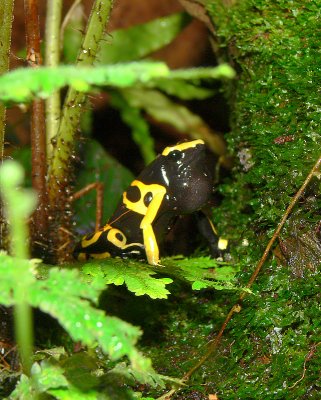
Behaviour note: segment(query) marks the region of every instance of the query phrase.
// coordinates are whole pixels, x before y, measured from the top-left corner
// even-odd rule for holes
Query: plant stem
[[[46,147],[45,128],[44,105],[43,100],[34,100],[31,113],[31,140],[32,162],[32,185],[38,195],[38,206],[33,215],[32,220],[32,241],[34,254],[39,257],[43,256],[47,241],[48,226],[47,223],[47,205],[46,174]],[[27,60],[30,66],[35,68],[42,64],[40,44],[40,30],[39,23],[38,0],[25,0],[25,19],[26,33],[27,55]]]
[[[47,13],[46,22],[45,41],[46,45],[45,56],[45,65],[48,66],[54,67],[59,64],[60,54],[60,28],[61,20],[62,0],[47,0]],[[60,120],[60,92],[56,91],[46,100],[46,130],[47,152],[47,156],[49,159],[52,152],[52,148],[51,141],[56,135],[58,131]]]
[[[76,133],[79,126],[81,115],[86,98],[85,94],[69,88],[64,104],[62,112],[61,121],[53,151],[53,155],[50,161],[49,180],[49,202],[53,220],[53,233],[58,231],[63,222],[68,224],[66,210],[67,201],[70,195],[68,192],[69,188],[71,167],[75,144]],[[93,65],[98,49],[99,43],[103,35],[107,21],[108,21],[113,1],[111,0],[95,0],[87,26],[86,33],[81,48],[79,52],[77,66]],[[60,234],[54,240],[59,249],[65,239]]]
[[[2,0],[0,7],[0,71],[0,75],[1,75],[7,72],[9,68],[9,61],[11,40],[11,36],[13,16],[13,12],[14,0]],[[0,103],[0,165],[2,164],[4,156],[5,128],[6,112],[6,108],[4,104]],[[3,243],[4,225],[4,220],[3,213],[2,204],[0,201],[0,243]]]
[[[24,192],[18,189],[22,182],[24,173],[21,166],[13,161],[7,161],[0,167],[0,190],[3,200],[10,231],[10,251],[12,256],[17,258],[16,266],[14,271],[16,284],[14,292],[15,307],[14,308],[15,336],[19,350],[24,373],[30,375],[33,342],[32,319],[32,311],[27,301],[30,281],[34,278],[30,270],[30,265],[27,259],[29,255],[27,243],[28,243],[28,230],[26,221],[36,203],[36,199],[33,193]]]

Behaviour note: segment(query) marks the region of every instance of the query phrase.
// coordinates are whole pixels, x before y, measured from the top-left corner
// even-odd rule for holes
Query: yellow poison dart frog
[[[74,255],[78,260],[85,260],[89,258],[106,258],[112,256],[146,258],[149,264],[155,265],[159,264],[159,244],[166,233],[170,229],[172,221],[179,215],[195,213],[197,217],[197,223],[199,231],[208,240],[213,256],[218,256],[221,250],[226,249],[227,241],[218,238],[212,223],[206,216],[202,209],[209,204],[213,196],[214,184],[214,159],[207,150],[203,140],[200,139],[181,143],[167,148],[150,164],[140,174],[131,184],[123,194],[122,199],[106,225],[92,234],[84,236],[75,248]]]

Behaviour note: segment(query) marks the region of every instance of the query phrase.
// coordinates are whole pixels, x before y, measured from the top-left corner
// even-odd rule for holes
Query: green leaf
[[[155,159],[156,155],[154,148],[154,141],[150,134],[149,128],[148,124],[141,114],[139,108],[132,106],[120,92],[114,92],[112,96],[111,102],[112,106],[113,106],[120,110],[121,116],[124,122],[130,126],[132,130],[132,135],[133,139],[140,149],[143,158],[146,165]]]
[[[54,364],[45,360],[40,364],[34,363],[32,367],[31,372],[35,385],[34,385],[39,393],[46,392],[50,388],[55,388],[66,387],[68,386],[68,382],[64,375],[64,370],[58,364]]]
[[[107,259],[105,260],[86,263],[82,269],[83,273],[92,277],[103,277],[106,284],[111,284],[119,285],[126,284],[129,291],[133,292],[136,296],[147,295],[153,299],[160,299],[167,298],[170,292],[164,287],[173,281],[169,278],[156,278],[152,276],[156,274],[148,265],[130,260],[125,261],[117,259]]]
[[[170,96],[174,96],[179,98],[183,100],[189,100],[196,99],[201,100],[213,96],[215,90],[201,87],[187,81],[176,79],[171,79],[169,80],[158,80],[153,84],[147,85],[151,88],[154,87],[160,90]]]
[[[147,373],[143,373],[133,370],[129,366],[124,363],[118,363],[109,373],[123,376],[126,380],[132,383],[136,382],[140,382],[140,383],[149,385],[153,388],[159,387],[164,388],[165,386],[164,381],[165,377],[154,372]]]
[[[75,191],[81,190],[89,184],[96,182],[101,182],[104,186],[103,191],[104,195],[103,210],[103,224],[107,221],[114,211],[120,199],[123,192],[134,178],[130,171],[119,163],[119,162],[107,153],[99,143],[91,139],[84,144],[84,152],[80,146],[80,153],[82,157],[82,163],[83,167],[77,175]],[[77,224],[77,230],[83,233],[88,232],[89,229],[94,229],[96,214],[96,191],[92,190],[73,203]]]
[[[146,23],[137,25],[129,28],[114,31],[110,34],[106,34],[104,42],[102,40],[100,51],[97,57],[100,64],[109,64],[113,63],[137,60],[169,44],[182,30],[191,21],[191,17],[185,13],[178,13],[168,16],[159,18]]]
[[[166,268],[165,274],[167,273],[178,278],[192,283],[192,289],[197,290],[208,288],[213,288],[217,290],[227,289],[228,290],[237,290],[241,289],[234,285],[235,279],[235,275],[238,270],[238,268],[219,262],[216,260],[208,257],[190,258],[191,259],[183,258],[166,258],[162,260],[162,262]]]
[[[214,133],[200,116],[195,114],[183,105],[177,103],[159,91],[142,88],[130,88],[121,90],[122,95],[124,96],[131,107],[135,107],[143,110],[157,121],[171,125],[178,131],[182,133],[189,133],[191,138],[203,138],[215,154],[221,155],[226,153],[226,148],[225,143],[220,136]]]
[[[65,375],[69,382],[74,386],[83,391],[88,391],[95,388],[99,387],[100,381],[97,375],[99,370],[98,362],[98,358],[88,355],[93,350],[89,349],[89,351],[84,351],[73,354],[64,360],[62,360],[61,364],[65,371]]]
[[[49,314],[58,320],[75,341],[80,341],[88,346],[92,346],[98,343],[107,354],[114,360],[127,355],[131,361],[137,364],[137,352],[134,346],[140,334],[139,329],[115,317],[107,317],[103,311],[92,307],[90,301],[97,302],[100,292],[105,286],[103,280],[96,277],[89,285],[81,280],[77,270],[60,270],[56,268],[52,268],[49,272],[48,280],[34,282],[30,296],[30,304]]]
[[[232,79],[237,75],[234,70],[230,65],[226,64],[221,64],[215,67],[204,67],[184,69],[179,69],[171,71],[169,78],[174,80],[179,79],[192,81],[191,80],[197,81],[201,79],[219,79],[223,78]],[[154,78],[157,79],[157,77]]]
[[[101,67],[81,67],[69,66],[29,68],[23,68],[14,70],[4,75],[0,76],[0,100],[4,101],[27,102],[31,100],[35,97],[48,98],[52,92],[68,85],[79,91],[85,92],[90,90],[92,86],[104,86],[125,87],[130,86],[138,82],[146,82],[152,78],[166,76],[169,74],[169,69],[164,63],[158,62],[138,62],[136,63],[121,64]]]
[[[97,276],[93,278],[89,284],[83,281],[78,271],[65,269],[51,268],[46,279],[36,281],[32,274],[24,300],[34,307],[38,308],[56,318],[75,341],[80,341],[88,346],[92,346],[98,343],[102,348],[104,352],[108,353],[111,359],[116,360],[127,355],[132,364],[140,368],[144,361],[135,348],[135,344],[140,334],[139,329],[115,317],[107,317],[104,312],[93,307],[90,303],[97,303],[100,293],[105,287],[105,280]],[[6,306],[15,305],[15,289],[17,285],[17,277],[15,273],[15,268],[21,268],[21,264],[31,272],[35,262],[33,261],[15,259],[3,253],[0,253],[0,302]]]
[[[54,389],[48,390],[48,393],[54,396],[54,398],[58,399],[59,400],[96,400],[99,398],[106,400],[111,398],[107,397],[101,395],[94,390],[86,392],[80,391],[79,389],[72,387],[67,388],[69,389]]]
[[[35,393],[32,386],[31,380],[27,376],[22,374],[20,379],[14,390],[9,397],[9,400],[34,400],[35,398]]]
[[[167,123],[171,125],[181,132],[190,132],[191,130],[195,132],[198,129],[204,124],[201,118],[197,115],[193,113],[184,106],[176,103],[160,92],[153,90],[137,89],[133,89],[123,90],[122,93],[132,107],[140,108],[146,111],[151,116],[157,120],[157,121]]]
[[[35,268],[36,264],[39,263],[39,260],[28,260],[16,258],[10,256],[5,253],[0,251],[0,277],[1,275],[0,284],[0,303],[7,306],[15,305],[15,290],[17,287],[17,280],[21,278],[21,271],[24,271],[24,282],[20,282],[20,284],[31,284],[35,279],[32,273]]]
[[[93,390],[84,392],[70,384],[64,375],[64,370],[58,364],[54,364],[46,360],[40,363],[42,364],[34,363],[31,372],[31,378],[29,378],[24,375],[23,374],[14,391],[9,398],[12,400],[34,400],[39,394],[44,393],[52,394],[57,399],[73,399],[78,400],[82,399],[91,400],[96,400],[99,393]]]
[[[156,79],[167,79],[193,81],[197,82],[204,79],[233,78],[235,74],[233,69],[229,65],[223,64],[217,67],[211,68],[195,68],[191,69],[170,71],[166,64],[159,62],[134,62],[126,64],[109,65],[102,67],[81,67],[69,66],[29,68],[23,68],[14,70],[4,75],[0,76],[0,100],[4,101],[27,102],[36,97],[43,98],[48,98],[52,92],[68,85],[81,92],[89,92],[93,87],[100,86],[108,86],[120,88],[130,87],[139,83],[146,85],[154,79],[151,87],[157,87],[157,83]]]

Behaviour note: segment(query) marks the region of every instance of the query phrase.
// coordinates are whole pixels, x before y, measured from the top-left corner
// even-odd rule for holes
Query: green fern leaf
[[[60,323],[67,331],[75,341],[80,341],[85,344],[91,346],[97,343],[101,346],[104,351],[108,353],[111,358],[115,360],[123,356],[127,355],[132,362],[137,364],[137,352],[134,345],[140,334],[139,329],[115,317],[106,317],[105,313],[101,310],[96,309],[91,306],[90,301],[97,302],[100,292],[104,286],[103,280],[97,278],[93,279],[90,285],[81,281],[77,270],[61,270],[54,268],[49,271],[48,279],[34,282],[30,296],[30,303],[36,307],[58,319]]]
[[[27,102],[36,97],[47,98],[56,90],[68,85],[77,90],[83,92],[89,92],[93,87],[102,86],[107,86],[119,88],[124,88],[133,86],[139,84],[148,85],[149,83],[153,87],[157,87],[157,81],[161,84],[163,79],[170,80],[197,81],[204,79],[233,78],[235,73],[229,65],[223,64],[213,68],[208,68],[204,67],[200,68],[186,69],[170,71],[166,64],[161,62],[143,62],[109,65],[101,67],[81,67],[69,66],[29,68],[21,68],[8,72],[0,77],[0,100],[6,102],[10,101],[19,102]]]
[[[99,295],[105,287],[105,280],[96,276],[89,284],[83,281],[78,271],[65,269],[51,268],[46,279],[37,280],[32,272],[34,268],[35,260],[30,261],[13,258],[0,252],[0,303],[9,306],[16,305],[15,290],[17,283],[16,270],[23,266],[29,268],[29,285],[24,298],[31,306],[36,307],[56,318],[75,341],[80,341],[86,345],[92,346],[98,343],[104,352],[108,353],[111,359],[116,360],[124,356],[129,358],[133,367],[143,371],[146,361],[138,352],[134,346],[141,333],[139,329],[115,317],[107,317],[104,312],[93,307],[91,303],[97,303]]]
[[[84,274],[94,277],[96,276],[103,277],[106,284],[112,284],[119,285],[126,284],[129,291],[133,292],[136,296],[147,295],[153,299],[162,299],[167,298],[170,293],[165,287],[165,286],[173,281],[169,278],[156,278],[152,276],[156,274],[148,265],[130,260],[125,261],[118,259],[105,259],[107,260],[96,262],[91,262],[84,265],[82,270]]]
[[[28,279],[28,282],[35,280],[34,276],[33,276],[31,271],[34,270],[36,265],[40,261],[36,260],[29,260],[19,259],[11,257],[4,252],[0,252],[0,277],[1,275],[0,284],[0,303],[6,306],[12,306],[14,303],[15,293],[15,289],[17,286],[17,276],[19,276],[19,271],[17,275],[17,271],[21,270],[26,271],[30,271],[29,275],[26,274],[25,279]]]
[[[232,290],[238,290],[239,288],[234,285],[235,275],[239,268],[218,261],[209,257],[205,257],[191,258],[189,259],[181,257],[173,257],[171,258],[167,258],[162,261],[165,266],[165,272],[180,279],[192,283],[192,289],[197,290],[208,288],[213,288],[217,290],[227,289]]]
[[[185,27],[191,21],[191,17],[185,13],[177,13],[149,21],[149,22],[114,31],[105,35],[105,40],[102,40],[97,58],[100,64],[109,64],[130,61],[140,59],[147,56],[151,53],[169,44]]]
[[[4,101],[26,102],[30,101],[34,97],[47,98],[54,91],[68,85],[79,91],[88,92],[94,86],[100,86],[127,87],[139,82],[146,82],[151,79],[157,77],[163,77],[169,75],[169,70],[165,63],[157,62],[132,62],[134,63],[112,65],[101,67],[80,67],[70,66],[48,67],[40,67],[36,69],[28,68],[20,68],[0,76],[0,99]]]

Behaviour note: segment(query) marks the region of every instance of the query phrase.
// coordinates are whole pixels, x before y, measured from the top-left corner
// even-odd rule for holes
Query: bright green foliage
[[[82,268],[83,273],[92,277],[98,277],[103,278],[106,284],[112,283],[118,285],[126,284],[127,288],[138,296],[145,295],[145,294],[154,299],[161,299],[166,298],[170,292],[164,287],[173,281],[169,278],[156,278],[152,276],[157,273],[149,267],[133,261],[132,260],[124,261],[117,259],[107,259],[103,261],[86,263]]]
[[[165,382],[174,382],[177,384],[182,383],[177,379],[172,378],[157,374],[156,372],[147,374],[139,372],[139,371],[131,369],[129,366],[124,363],[118,363],[110,372],[110,374],[114,374],[120,376],[127,381],[133,383],[138,382],[146,384],[153,388],[165,388]]]
[[[253,215],[263,229],[268,229],[276,225],[289,202],[292,195],[297,191],[317,157],[319,152],[321,116],[319,110],[319,91],[321,54],[317,45],[320,41],[319,18],[320,3],[316,1],[290,1],[281,0],[276,2],[247,0],[240,2],[234,2],[232,6],[224,6],[223,2],[209,1],[209,10],[215,26],[221,52],[227,58],[229,49],[241,71],[237,80],[230,83],[226,89],[233,115],[231,122],[232,130],[228,137],[230,149],[240,160],[235,169],[235,181],[238,189],[244,188],[247,192],[246,197],[244,191],[239,190],[237,194],[240,211]],[[229,204],[230,195],[235,193],[234,187],[229,185],[224,206],[224,213],[236,209]],[[232,221],[234,217],[224,217],[224,221]],[[240,230],[247,231],[247,228],[240,226]],[[255,223],[252,218],[249,227]],[[229,47],[233,43],[233,50]],[[252,192],[247,191],[248,186]]]
[[[80,340],[85,344],[91,346],[97,342],[112,359],[117,359],[127,354],[135,364],[137,353],[133,346],[139,335],[139,330],[116,318],[106,318],[104,312],[93,308],[89,301],[97,302],[99,293],[104,287],[103,280],[94,279],[90,286],[79,279],[78,271],[72,270],[59,270],[54,268],[49,271],[49,276],[47,280],[43,281],[36,281],[33,286],[30,296],[30,301],[33,306],[38,307],[43,311],[55,317],[71,336],[76,341]]]
[[[164,381],[171,381],[180,384],[177,380],[164,377],[152,371],[144,374],[132,369],[124,363],[118,364],[113,368],[106,372],[103,367],[103,363],[99,363],[98,359],[91,357],[85,352],[71,355],[68,359],[64,357],[57,361],[51,358],[33,364],[30,378],[24,375],[22,375],[16,388],[9,398],[11,400],[21,399],[25,400],[34,399],[37,394],[50,394],[56,399],[94,400],[98,399],[111,400],[130,400],[136,398],[133,392],[126,387],[122,387],[126,381],[126,385],[134,385],[138,382],[149,385],[153,388],[164,388]]]
[[[126,99],[131,108],[143,110],[155,120],[172,126],[179,132],[183,134],[189,133],[191,138],[196,138],[203,137],[205,140],[205,133],[208,132],[208,127],[203,119],[198,115],[189,110],[187,107],[174,101],[160,91],[149,89],[129,88],[121,91],[122,96]],[[223,150],[221,142],[217,143],[210,148],[216,153],[220,155],[224,154],[225,148]],[[215,141],[213,136],[209,134],[210,140]],[[170,80],[166,81],[162,81],[168,83],[168,88],[171,82]],[[161,87],[162,82],[158,81]],[[175,79],[173,83],[177,82]]]
[[[14,391],[9,398],[11,400],[16,400],[20,399],[27,400],[31,400],[35,399],[37,394],[48,393],[52,395],[56,399],[67,399],[76,400],[80,399],[91,400],[96,400],[99,393],[95,390],[82,391],[71,384],[66,378],[64,374],[65,372],[63,368],[58,364],[51,363],[45,360],[39,364],[37,363],[33,364],[31,372],[31,378],[22,375],[20,380]],[[110,399],[110,397],[104,397],[106,400]],[[88,373],[87,380],[90,376]]]
[[[28,190],[24,190],[19,187],[22,183],[24,174],[23,168],[17,162],[8,160],[0,166],[0,191],[1,199],[9,226],[10,234],[10,250],[12,255],[16,257],[17,263],[8,273],[9,282],[11,286],[3,288],[5,302],[9,301],[8,296],[13,298],[14,304],[15,337],[20,350],[20,354],[23,370],[26,374],[30,373],[33,335],[31,308],[27,300],[32,280],[31,268],[33,264],[25,260],[29,254],[27,246],[28,232],[26,221],[36,204],[36,197],[35,193]],[[7,280],[5,276],[0,279]],[[11,289],[11,293],[7,291]],[[0,257],[3,256],[0,252]]]
[[[161,267],[154,267],[131,260],[112,259],[108,259],[101,261],[94,261],[84,264],[81,272],[92,277],[99,277],[103,278],[106,284],[111,284],[119,285],[126,284],[128,290],[134,293],[138,296],[146,294],[153,299],[158,299],[167,298],[170,293],[164,286],[174,281],[166,276],[161,278],[152,276],[157,273],[162,276],[167,275],[178,280],[189,282],[194,290],[199,290],[205,288],[214,288],[218,290],[239,290],[233,283],[237,268],[225,264],[221,265],[215,260],[205,257],[188,259],[180,258],[163,258]]]
[[[89,91],[92,86],[116,86],[123,87],[130,86],[138,82],[145,82],[153,78],[168,75],[169,71],[164,63],[143,62],[139,63],[120,64],[111,66],[99,67],[86,67],[62,66],[54,68],[49,68],[45,67],[34,69],[27,68],[14,70],[0,77],[0,99],[4,101],[29,102],[33,97],[47,98],[54,91],[68,85],[81,92]]]
[[[97,58],[99,64],[110,64],[122,62],[138,60],[163,47],[170,43],[191,20],[190,16],[185,13],[178,13],[149,21],[149,22],[124,29],[114,31],[110,34],[106,34],[105,40],[101,44],[100,51]]]
[[[104,192],[103,215],[102,224],[105,224],[115,209],[120,199],[123,192],[134,178],[131,172],[106,152],[100,144],[92,139],[88,139],[83,147],[79,145],[79,152],[82,159],[83,166],[77,176],[75,191],[82,189],[94,181],[103,183],[104,187]],[[95,218],[96,214],[96,191],[93,190],[74,202],[73,206],[76,217],[77,231],[87,234],[90,229],[94,229]]]
[[[9,398],[11,400],[21,400],[19,399],[28,400],[33,400],[35,397],[35,393],[30,382],[30,380],[26,375],[22,375],[20,380],[14,391],[11,394]]]
[[[50,269],[47,279],[37,280],[31,273],[35,262],[15,259],[1,252],[0,257],[0,274],[2,278],[0,282],[0,302],[7,306],[15,305],[15,295],[16,281],[15,270],[23,265],[30,265],[29,290],[25,295],[25,300],[31,305],[38,308],[56,318],[76,342],[79,340],[92,347],[96,343],[115,360],[126,355],[130,358],[132,364],[138,367],[142,361],[134,345],[140,334],[138,329],[114,317],[107,317],[103,311],[94,308],[90,303],[97,303],[100,292],[105,288],[104,279],[96,277],[88,284],[81,280],[79,274],[76,270],[66,270],[55,268]]]
[[[267,241],[292,197],[298,189],[320,153],[320,127],[321,123],[319,91],[321,54],[320,49],[320,1],[284,1],[250,0],[227,2],[213,0],[206,3],[215,27],[220,58],[232,59],[238,70],[238,79],[226,84],[226,94],[232,111],[231,132],[228,136],[230,150],[237,157],[232,176],[221,189],[224,199],[222,205],[216,209],[216,217],[222,229],[229,232],[240,244],[245,237],[248,246],[237,246],[243,269],[241,277],[242,285],[246,283]],[[305,236],[296,235],[289,222],[287,232],[297,250],[308,249],[294,268],[294,259],[284,259],[281,265],[274,261],[267,262],[252,289],[254,294],[246,297],[240,313],[234,316],[226,331],[221,354],[215,361],[215,370],[207,375],[219,396],[227,400],[242,399],[318,399],[320,395],[320,268],[312,265],[311,260],[320,256],[320,250],[315,247],[309,247]],[[320,183],[314,181],[296,209],[301,228],[309,226],[310,232],[316,230],[312,223],[320,220]],[[223,348],[230,353],[227,358]],[[309,201],[314,203],[314,207],[309,206]],[[206,368],[212,369],[209,361]]]
[[[9,160],[1,165],[0,174],[0,193],[3,199],[6,217],[11,223],[11,233],[12,237],[11,244],[11,251],[16,257],[27,258],[27,253],[25,244],[28,235],[25,220],[32,212],[36,205],[36,197],[35,193],[27,190],[23,190],[16,188],[22,184],[24,176],[24,170],[19,164]]]
[[[219,263],[215,260],[208,257],[201,257],[197,258],[191,258],[187,259],[173,258],[164,259],[163,262],[169,270],[167,271],[173,270],[173,274],[179,278],[192,283],[192,290],[198,290],[211,287],[217,290],[228,289],[234,290],[238,288],[234,284],[236,271],[238,270],[234,267],[224,263]]]
[[[200,100],[208,98],[214,94],[214,89],[209,89],[201,86],[197,86],[191,81],[185,81],[181,79],[171,79],[169,80],[157,80],[156,84],[151,83],[147,86],[150,88],[157,87],[160,91],[165,93],[170,96],[174,96],[179,98],[183,100],[191,100],[195,99]]]
[[[225,64],[214,68],[204,68],[184,70],[169,71],[168,67],[163,63],[159,62],[134,62],[134,63],[111,65],[103,67],[86,67],[62,66],[54,68],[41,67],[36,69],[18,69],[8,73],[0,77],[0,99],[3,101],[27,102],[35,97],[46,98],[54,91],[68,85],[78,91],[83,92],[89,91],[94,86],[102,86],[125,87],[131,86],[140,82],[145,84],[152,79],[159,78],[191,80],[210,79],[225,77],[230,78],[234,76],[233,70]]]
[[[147,122],[143,117],[138,107],[133,107],[127,100],[125,96],[123,96],[121,92],[115,92],[112,96],[111,103],[115,108],[119,109],[122,118],[125,123],[130,127],[132,131],[132,135],[133,139],[140,149],[145,163],[146,165],[155,159],[156,155],[154,149],[154,143],[153,139],[150,135],[149,130],[149,126]]]
[[[20,259],[14,258],[9,256],[3,252],[0,252],[0,277],[1,275],[0,284],[0,303],[6,306],[11,306],[15,301],[16,294],[15,296],[17,286],[16,284],[18,277],[21,278],[21,271],[27,271],[28,275],[27,276],[28,282],[32,284],[35,279],[31,271],[35,271],[35,267],[39,261],[37,260],[30,260]]]

